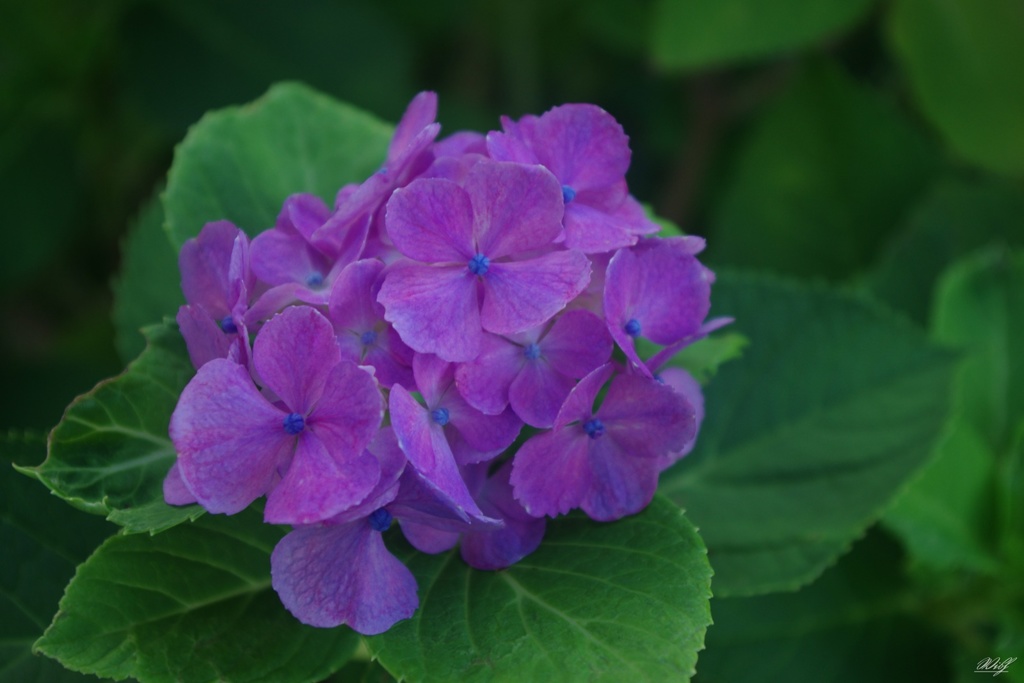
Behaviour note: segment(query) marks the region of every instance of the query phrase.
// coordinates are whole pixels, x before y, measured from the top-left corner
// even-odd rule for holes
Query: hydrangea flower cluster
[[[198,503],[211,513],[235,514],[265,496],[264,521],[293,527],[271,554],[272,583],[287,608],[306,624],[325,627],[347,624],[360,633],[375,634],[412,615],[418,604],[415,577],[386,548],[381,534],[395,521],[415,549],[438,553],[460,544],[461,556],[473,567],[492,570],[510,566],[539,547],[547,519],[578,508],[595,520],[608,521],[641,511],[653,497],[660,472],[691,450],[704,411],[700,387],[684,370],[661,367],[676,351],[726,322],[706,319],[713,274],[695,258],[705,244],[699,237],[653,238],[657,228],[630,194],[624,177],[630,161],[628,138],[610,114],[591,104],[570,104],[515,121],[502,119],[502,130],[483,134],[465,132],[437,141],[436,95],[423,92],[412,101],[395,131],[383,167],[360,184],[341,187],[332,206],[307,193],[287,198],[274,225],[252,239],[228,221],[211,222],[181,249],[179,262],[186,301],[176,317],[197,373],[181,394],[169,428],[179,458],[164,482],[165,499],[172,504]],[[645,360],[635,342],[642,337],[662,348]]]

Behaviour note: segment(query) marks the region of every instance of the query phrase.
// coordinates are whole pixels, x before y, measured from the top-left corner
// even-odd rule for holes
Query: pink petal
[[[614,372],[616,367],[611,363],[607,363],[594,370],[582,379],[572,390],[559,411],[554,424],[554,429],[559,429],[573,422],[589,420],[593,415],[593,407],[598,393]]]
[[[169,434],[179,455],[178,466],[183,480],[196,499],[210,512],[232,514],[239,512],[271,488],[278,465],[290,454],[295,439],[283,427],[284,413],[270,405],[254,386],[246,368],[225,359],[214,359],[205,364],[183,390],[170,421]]]
[[[563,514],[580,505],[592,485],[592,476],[587,461],[587,450],[591,439],[579,428],[570,428],[541,433],[526,441],[516,454],[510,479],[515,498],[530,515],[537,517]]]
[[[332,287],[327,316],[338,330],[354,330],[360,333],[372,328],[374,324],[382,318],[382,311],[376,301],[374,288],[384,267],[381,261],[374,259],[365,259],[350,264],[343,269],[335,279]]]
[[[241,230],[228,221],[221,220],[206,224],[197,237],[187,240],[180,250],[178,261],[181,278],[181,286],[187,303],[201,305],[214,316],[222,317],[229,312],[235,301],[230,301],[232,275],[230,271],[235,242],[239,237],[246,239]]]
[[[624,452],[614,443],[609,440],[607,435],[591,440],[587,461],[592,473],[591,484],[579,505],[592,519],[599,521],[612,521],[640,511],[649,504],[656,490],[659,470],[657,460],[632,457],[628,451]]]
[[[639,374],[625,374],[614,378],[602,405],[597,414],[606,427],[607,434],[605,438],[613,440],[623,451],[637,457],[646,458],[659,458],[681,449],[693,439],[696,427],[694,409],[684,397],[668,386]]]
[[[431,125],[436,120],[438,98],[436,93],[429,91],[424,91],[419,93],[411,100],[397,126],[390,144],[387,156],[389,161],[395,158],[406,149],[423,129]]]
[[[455,546],[461,535],[457,532],[439,530],[430,526],[412,521],[402,521],[400,527],[403,534],[412,546],[422,552],[433,554],[444,552]]]
[[[427,263],[448,262],[467,263],[475,254],[472,238],[473,220],[473,207],[466,192],[452,181],[437,178],[433,179],[419,179],[393,193],[387,205],[385,219],[387,233],[398,250],[410,259]]]
[[[314,626],[327,628],[346,624],[359,633],[371,635],[386,631],[396,622],[412,616],[418,606],[417,587],[412,573],[386,549],[380,533],[372,529],[367,520],[342,525],[301,527],[288,534],[278,543],[271,556],[272,585],[287,609],[302,622]]]
[[[398,439],[399,445],[415,469],[427,480],[452,500],[454,504],[471,515],[482,515],[481,511],[473,500],[463,480],[449,445],[445,439],[441,426],[433,422],[426,410],[402,387],[397,385],[391,389],[389,404],[392,426]]]
[[[502,451],[513,443],[517,437],[522,426],[522,421],[509,408],[497,415],[487,415],[473,408],[453,389],[445,398],[442,403],[449,412],[451,425],[460,433],[470,447],[481,452]]]
[[[320,399],[305,421],[325,442],[332,454],[343,453],[360,453],[370,445],[380,426],[384,410],[383,399],[377,383],[371,374],[351,361],[341,361],[330,372]]]
[[[484,298],[479,317],[483,328],[498,335],[520,332],[543,323],[565,307],[567,303],[585,289],[590,277],[590,261],[579,251],[558,251],[548,253],[532,260],[498,263],[492,263],[484,279]]]
[[[329,371],[341,360],[333,328],[328,320],[314,308],[306,306],[288,307],[265,324],[254,342],[253,355],[254,366],[261,380],[282,399],[290,411],[306,415],[320,397]]]
[[[624,219],[587,205],[578,200],[575,200],[565,207],[565,246],[570,249],[575,249],[587,253],[597,253],[610,251],[635,244],[638,238],[633,226]]]
[[[509,400],[512,408],[517,416],[531,426],[541,428],[551,427],[563,403],[576,384],[575,380],[555,370],[556,365],[543,358],[528,361],[512,383],[509,392]]]
[[[446,360],[460,362],[473,359],[478,353],[482,335],[476,278],[465,266],[451,267],[433,267],[404,261],[389,267],[377,299],[385,307],[385,319],[392,323],[404,342],[419,353],[434,353]]]
[[[480,353],[474,360],[459,365],[456,370],[455,379],[459,391],[469,404],[478,410],[486,414],[496,415],[504,411],[508,404],[508,389],[526,361],[522,347],[497,335],[485,334]]]
[[[271,285],[277,285],[295,282],[304,284],[311,282],[311,278],[325,278],[332,264],[300,234],[275,228],[260,233],[251,243],[251,266],[253,271],[260,280]]]
[[[193,504],[198,502],[195,497],[188,488],[181,476],[179,466],[176,461],[170,469],[163,482],[163,489],[164,499],[167,504],[177,506]]]
[[[559,316],[539,344],[542,355],[560,373],[573,378],[581,378],[609,360],[614,344],[603,320],[591,312],[584,310],[570,310]]]
[[[283,479],[268,495],[264,518],[267,523],[299,525],[327,520],[363,501],[380,479],[380,466],[375,457],[363,451],[355,452],[328,448],[318,433],[307,427],[299,436],[293,459]]]
[[[472,201],[474,221],[473,234],[479,251],[492,260],[546,247],[560,235],[563,206],[561,186],[550,172],[540,166],[484,160],[473,166],[469,172],[465,184],[466,192]]]

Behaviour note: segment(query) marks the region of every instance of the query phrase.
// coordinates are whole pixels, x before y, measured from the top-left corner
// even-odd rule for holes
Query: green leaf
[[[1024,418],[1018,425],[1015,443],[1005,458],[1001,475],[1003,507],[1000,512],[1003,520],[1003,537],[1001,541],[1003,553],[1011,567],[1017,571],[1024,571]],[[1024,617],[1021,617],[1019,628],[1020,637],[1024,640]]]
[[[962,255],[990,244],[1001,244],[1024,247],[1024,192],[1021,188],[989,178],[975,179],[949,178],[937,183],[913,212],[898,236],[889,246],[866,282],[868,288],[877,298],[906,313],[922,324],[927,324],[935,284],[942,272]]]
[[[1024,251],[1009,252],[1001,248],[993,248],[972,255],[951,266],[937,286],[933,319],[934,338],[943,343],[963,349],[968,353],[957,375],[956,407],[997,454],[1010,448],[1017,423],[1024,414]]]
[[[231,107],[205,115],[190,131],[176,151],[163,198],[168,230],[176,250],[189,238],[197,235],[206,222],[227,219],[252,235],[272,226],[283,202],[291,194],[305,192],[316,194],[333,206],[335,194],[344,184],[363,181],[383,163],[392,129],[371,116],[298,84],[288,83],[273,86],[263,98],[245,107]]]
[[[665,69],[696,69],[713,65],[757,58],[802,48],[844,32],[863,19],[874,0],[774,0],[768,3],[761,0],[659,0],[654,9],[652,47],[654,60]]]
[[[912,560],[937,570],[966,569],[990,573],[998,569],[998,563],[990,552],[996,500],[995,477],[995,457],[986,443],[964,419],[953,420],[949,436],[938,446],[936,456],[902,494],[884,517],[885,524],[902,539]]]
[[[787,92],[763,113],[739,151],[734,172],[712,214],[713,240],[708,241],[709,262],[765,268],[797,275],[839,279],[850,276],[871,262],[884,238],[903,217],[907,204],[918,196],[932,177],[935,156],[924,138],[901,115],[896,108],[873,91],[855,82],[836,65],[824,62],[808,64]]]
[[[703,544],[695,529],[677,507],[659,498],[640,514],[605,525],[575,515],[552,522],[538,551],[506,570],[495,572],[472,571],[453,552],[433,556],[417,553],[404,543],[396,554],[407,563],[419,582],[420,608],[412,618],[369,640],[371,651],[392,674],[401,679],[421,681],[651,681],[686,680],[692,673],[709,622],[710,572]]]
[[[661,491],[684,507],[701,530],[716,574],[716,595],[748,595],[794,588],[815,578],[875,519],[913,473],[926,462],[946,418],[952,363],[951,354],[930,346],[919,330],[857,299],[820,287],[811,287],[759,277],[720,273],[714,289],[714,314],[735,316],[734,330],[751,339],[741,361],[724,365],[706,389],[706,416],[695,451],[662,475]]]
[[[716,373],[722,364],[742,357],[744,348],[749,344],[749,340],[741,334],[729,332],[705,338],[686,347],[679,352],[667,364],[684,368],[700,383],[707,383]]]
[[[334,674],[326,683],[395,683],[396,679],[392,676],[377,661],[360,661],[352,660]]]
[[[282,535],[281,529],[263,523],[260,512],[251,509],[232,517],[208,516],[152,537],[144,535],[115,536],[102,545],[78,570],[61,601],[58,614],[35,648],[73,670],[119,679],[131,675],[143,683],[170,681],[319,681],[344,664],[357,646],[358,638],[349,628],[319,629],[302,625],[284,609],[271,586],[269,554]]]
[[[129,232],[122,246],[121,271],[112,284],[114,299],[113,316],[116,332],[116,342],[119,353],[125,363],[137,357],[145,347],[145,338],[140,334],[143,327],[161,322],[165,317],[174,317],[179,306],[185,303],[180,290],[180,276],[176,255],[163,228],[164,214],[160,203],[154,199],[145,206]]]
[[[955,151],[966,159],[995,171],[1024,174],[1024,83],[1019,66],[1024,63],[1024,5],[1018,0],[943,0],[895,0],[888,15],[888,34],[895,53],[907,73],[918,102],[924,113],[946,138]]]
[[[813,584],[797,592],[746,598],[714,599],[715,626],[709,631],[707,652],[701,654],[696,681],[727,681],[731,683],[775,683],[779,681],[828,681],[832,683],[861,683],[865,681],[947,681],[945,658],[950,645],[931,634],[925,626],[910,616],[914,604],[900,569],[898,550],[892,540],[880,535],[870,535]]]
[[[162,483],[176,456],[168,435],[168,423],[182,389],[194,373],[182,339],[175,326],[164,324],[144,329],[149,342],[145,352],[120,375],[103,382],[71,404],[61,422],[50,435],[47,458],[39,467],[18,469],[37,478],[57,495],[79,508],[91,513],[106,515],[130,531],[159,531],[202,514],[198,506],[172,507],[163,503]]]
[[[3,459],[0,463],[0,545],[5,556],[0,566],[0,681],[57,681],[71,683],[88,679],[63,669],[56,663],[32,654],[32,645],[42,634],[56,610],[57,602],[78,564],[115,529],[102,520],[73,510],[38,486],[30,485],[11,468],[8,459],[38,461],[45,449],[45,440],[30,435],[10,434],[0,438]]]

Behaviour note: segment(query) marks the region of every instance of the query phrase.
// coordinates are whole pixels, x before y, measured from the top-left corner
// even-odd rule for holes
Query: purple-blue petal
[[[412,573],[386,549],[380,532],[375,531],[367,519],[341,525],[299,527],[288,534],[278,543],[271,556],[272,585],[287,609],[302,622],[317,627],[330,628],[345,624],[365,636],[382,633],[401,620],[411,617],[418,606],[417,587]]]

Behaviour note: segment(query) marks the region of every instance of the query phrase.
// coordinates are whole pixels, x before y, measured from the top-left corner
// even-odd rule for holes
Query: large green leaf
[[[349,628],[319,629],[302,625],[284,609],[271,586],[269,554],[282,535],[281,529],[262,523],[260,511],[250,510],[233,517],[208,516],[152,537],[145,535],[115,536],[102,545],[78,570],[61,601],[59,612],[35,648],[73,670],[116,678],[133,676],[143,683],[170,681],[320,681],[346,662],[359,640]]]
[[[500,573],[471,570],[454,553],[432,556],[417,553],[404,545],[397,555],[409,564],[419,583],[420,606],[414,617],[369,640],[372,653],[398,678],[419,681],[653,681],[686,680],[692,673],[709,622],[710,569],[700,536],[678,508],[658,498],[643,513],[606,525],[576,515],[550,523],[548,533],[538,551]]]
[[[1024,174],[1024,80],[1019,69],[1024,62],[1024,4],[1017,0],[895,0],[889,13],[888,31],[897,56],[908,74],[919,104],[927,117],[939,128],[954,149],[965,158],[995,171]]]
[[[742,360],[724,365],[706,389],[706,417],[694,452],[663,475],[661,491],[685,508],[702,532],[716,576],[716,595],[746,595],[794,588],[813,579],[857,538],[929,456],[946,417],[952,364],[951,354],[931,347],[921,332],[888,314],[853,298],[819,287],[802,286],[761,277],[720,274],[713,293],[715,313],[736,316],[735,330],[751,339]]]
[[[963,349],[968,352],[957,377],[957,408],[997,454],[1010,447],[1018,423],[1024,415],[1024,251],[1010,252],[1002,248],[993,248],[964,259],[949,269],[937,287],[933,326],[935,338],[943,343]]]
[[[145,206],[122,244],[121,271],[112,284],[114,299],[113,316],[116,332],[116,342],[120,356],[126,363],[140,354],[145,347],[145,339],[141,333],[143,327],[160,322],[166,317],[173,317],[179,306],[185,303],[179,286],[180,278],[176,255],[163,228],[164,215],[160,201],[152,200]]]
[[[964,254],[990,244],[1002,244],[1024,247],[1024,190],[1011,184],[984,178],[964,179],[957,178],[940,181],[913,211],[904,228],[887,249],[866,282],[870,292],[889,305],[907,313],[923,324],[927,323],[935,283],[945,269]]]
[[[937,448],[936,457],[900,496],[884,517],[885,524],[903,540],[912,559],[931,568],[940,570],[963,569],[985,572],[997,571],[998,564],[991,550],[996,507],[996,490],[995,486],[996,462],[991,449],[966,420],[961,418],[953,420],[948,437]]]
[[[45,439],[35,435],[9,434],[0,439],[0,544],[4,558],[0,565],[0,680],[72,683],[86,681],[86,677],[66,670],[46,658],[32,655],[32,645],[42,634],[54,614],[63,589],[74,573],[75,566],[116,529],[100,519],[77,512],[38,486],[30,485],[11,468],[10,461],[38,461],[45,451]]]
[[[730,0],[660,0],[654,10],[652,50],[657,63],[667,69],[694,69],[720,63],[751,59],[805,47],[817,41],[834,36],[849,28],[864,17],[873,0]]]
[[[364,180],[383,163],[392,129],[371,116],[298,84],[288,83],[273,86],[263,98],[245,107],[231,107],[205,115],[190,131],[176,151],[163,198],[167,227],[176,250],[189,238],[197,235],[205,223],[225,218],[252,235],[272,226],[285,197],[298,192],[316,193],[331,205],[340,186]]]
[[[831,683],[861,683],[865,681],[948,681],[946,656],[950,645],[929,632],[926,626],[912,616],[915,602],[900,569],[900,555],[892,540],[880,535],[870,535],[813,584],[797,592],[745,598],[714,599],[715,626],[709,630],[707,651],[701,655],[696,681],[719,683],[777,683],[781,681],[827,681]]]
[[[900,114],[896,108],[873,91],[858,84],[839,68],[829,63],[809,63],[787,92],[762,115],[739,151],[734,171],[712,216],[713,240],[709,240],[708,259],[736,266],[754,266],[803,276],[848,277],[870,263],[887,233],[902,219],[907,204],[915,199],[931,178],[934,155],[923,137]]]
[[[106,515],[130,531],[158,531],[203,513],[198,506],[172,507],[163,503],[162,482],[177,456],[168,435],[168,423],[181,391],[194,372],[181,337],[174,325],[163,324],[145,329],[149,342],[143,354],[120,375],[103,382],[71,404],[61,422],[50,434],[47,459],[37,467],[19,469],[37,478],[59,496],[75,506],[92,513]]]

